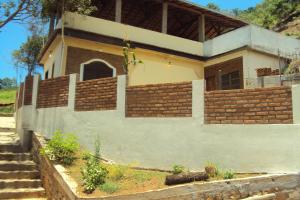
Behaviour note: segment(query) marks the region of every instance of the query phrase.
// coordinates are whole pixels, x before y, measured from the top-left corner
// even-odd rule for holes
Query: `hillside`
[[[13,103],[15,102],[16,94],[16,89],[4,89],[0,90],[0,116],[11,116],[14,111],[14,105],[7,106],[1,107],[1,104],[8,104]]]
[[[299,39],[300,39],[300,17],[297,17],[297,18],[287,22],[283,27],[280,28],[282,29],[276,30],[275,28],[275,31],[277,31],[281,33],[286,35],[295,37]]]

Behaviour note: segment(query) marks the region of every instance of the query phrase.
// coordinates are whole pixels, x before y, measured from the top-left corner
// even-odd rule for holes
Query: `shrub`
[[[81,169],[82,178],[84,187],[84,191],[87,193],[91,193],[100,185],[105,183],[105,180],[108,174],[108,172],[106,168],[102,166],[100,162],[98,162],[93,156],[86,161],[86,165]]]
[[[78,142],[76,137],[72,134],[63,134],[59,131],[58,131],[54,133],[54,135],[51,140],[48,141],[45,147],[41,149],[41,154],[44,155],[48,156],[49,159],[57,162],[64,165],[71,165],[76,158],[76,153],[79,149],[80,146]]]
[[[112,180],[117,181],[123,179],[125,177],[125,173],[128,171],[129,167],[125,166],[117,165],[113,165],[109,166],[109,175]]]
[[[118,184],[111,182],[107,182],[105,183],[101,185],[100,185],[99,189],[104,192],[111,194],[112,194],[120,190],[120,186]]]
[[[219,175],[220,175],[220,171],[216,164],[212,163],[213,162],[208,162],[205,167],[205,171],[209,176],[210,177],[215,177]]]
[[[84,192],[88,193],[92,193],[96,188],[105,183],[106,178],[108,174],[108,170],[100,164],[100,144],[99,137],[97,137],[95,144],[95,153],[94,155],[87,153],[84,154],[83,159],[86,160],[85,166],[81,169],[82,179],[84,188]]]
[[[230,170],[229,171],[225,171],[223,175],[223,178],[226,179],[233,179],[234,177],[234,172]]]
[[[179,174],[184,172],[185,171],[185,167],[181,165],[174,165],[173,168],[172,173],[175,174]]]

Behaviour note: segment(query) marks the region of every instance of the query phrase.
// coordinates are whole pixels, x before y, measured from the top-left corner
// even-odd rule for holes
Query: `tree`
[[[220,11],[220,10],[219,6],[213,3],[208,3],[206,7],[213,10]]]
[[[56,20],[56,24],[64,11],[77,12],[77,13],[87,15],[96,10],[96,7],[92,5],[92,0],[41,0],[42,4],[42,13],[41,11],[42,18],[45,18],[49,20],[49,35],[53,32],[55,24]]]
[[[6,89],[15,88],[16,86],[16,79],[14,78],[2,78],[4,79],[0,79],[0,89]]]
[[[38,61],[38,57],[41,50],[43,46],[44,37],[35,34],[30,37],[28,37],[26,42],[22,44],[19,50],[15,50],[12,55],[15,61],[15,66],[18,67],[23,68],[27,71],[28,75],[31,75],[35,73],[37,68],[41,66],[39,65]]]
[[[0,30],[6,25],[10,22],[13,21],[23,22],[33,17],[37,17],[39,13],[40,0],[6,0],[4,1],[0,0]]]

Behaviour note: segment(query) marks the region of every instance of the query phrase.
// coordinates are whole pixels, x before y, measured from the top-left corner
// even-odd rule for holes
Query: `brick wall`
[[[207,124],[288,124],[293,123],[292,102],[292,95],[290,87],[276,87],[272,88],[261,88],[257,89],[235,90],[205,92],[205,120]]]
[[[24,105],[32,105],[32,97],[33,81],[33,77],[31,76],[27,77],[26,76],[25,83],[24,99]]]
[[[104,110],[112,110],[116,109],[117,82],[117,78],[113,77],[115,78],[105,78],[99,79],[80,82],[79,81],[76,85],[75,110],[77,111],[81,111]]]
[[[67,106],[68,104],[68,98],[69,80],[69,76],[62,76],[64,77],[59,77],[57,78],[44,80],[39,82],[38,97],[37,104],[37,108],[61,107]]]
[[[91,60],[92,59],[101,59],[106,61],[116,68],[117,75],[121,75],[124,74],[123,67],[122,69],[123,61],[123,57],[118,55],[110,54],[102,52],[89,50],[85,49],[72,47],[68,47],[67,59],[66,66],[66,75],[76,73],[80,74],[80,68],[81,64]]]
[[[20,84],[19,95],[17,103],[17,108],[21,108],[23,105],[23,97],[24,91],[23,93],[24,87],[24,83],[22,83]]]
[[[182,83],[175,83],[161,84],[151,85],[135,86],[127,87],[126,92],[126,116],[129,117],[192,117],[192,82],[184,82]]]

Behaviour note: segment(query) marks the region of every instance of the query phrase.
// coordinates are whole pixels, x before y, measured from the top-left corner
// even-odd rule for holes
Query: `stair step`
[[[45,192],[44,188],[40,187],[38,188],[28,188],[10,189],[6,189],[0,190],[0,199],[19,199],[34,198],[45,197]]]
[[[31,160],[31,155],[28,153],[13,153],[7,152],[5,153],[0,153],[0,160],[13,161],[20,161]]]
[[[242,199],[245,200],[274,200],[276,199],[276,195],[273,193],[269,194],[261,195],[258,195]]]
[[[18,153],[22,153],[23,151],[21,146],[17,143],[13,144],[0,144],[0,152],[5,152]]]
[[[0,161],[0,171],[18,171],[22,170],[27,171],[38,169],[37,168],[36,164],[32,161]]]
[[[5,180],[0,180],[0,190],[3,189],[8,188],[12,188],[16,189],[21,188],[36,188],[41,187],[41,180],[37,179],[9,179]]]
[[[0,179],[36,179],[40,178],[40,176],[39,171],[35,170],[31,170],[33,171],[0,171]]]
[[[14,128],[10,128],[0,127],[0,132],[11,132],[15,133],[16,131],[16,129]]]

